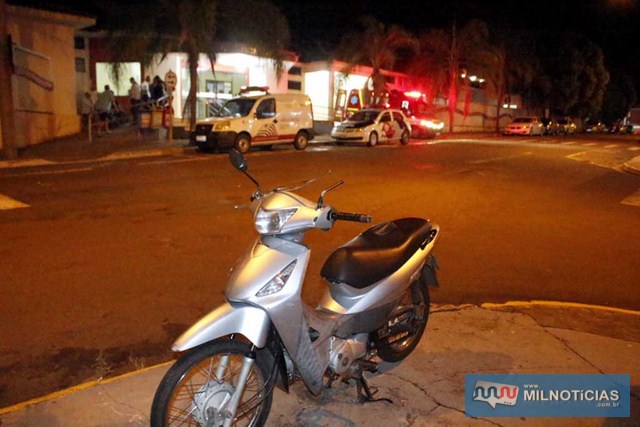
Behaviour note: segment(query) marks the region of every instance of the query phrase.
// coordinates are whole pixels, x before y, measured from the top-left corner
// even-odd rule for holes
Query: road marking
[[[24,208],[29,207],[29,205],[18,201],[2,194],[0,194],[0,210],[7,210],[19,208]]]
[[[629,150],[632,151],[636,151],[640,150],[640,147],[630,147]]]
[[[143,165],[155,165],[159,164],[178,163],[190,162],[201,161],[205,161],[214,159],[214,157],[199,157],[197,158],[175,159],[158,160],[152,161],[143,161],[138,164]]]
[[[563,145],[573,145],[577,143],[574,141],[566,141],[561,143]]]
[[[586,144],[581,144],[586,147],[590,147],[598,145],[598,143],[584,143]]]
[[[613,148],[618,147],[618,144],[608,144],[610,145],[606,145],[605,148]]]
[[[638,190],[638,191],[630,196],[626,197],[621,203],[621,204],[633,206],[640,206],[640,190]]]
[[[467,163],[474,164],[480,164],[496,162],[524,157],[532,154],[532,152],[523,152],[525,153],[510,156],[502,157],[498,157],[487,159],[470,161]]]
[[[86,167],[82,168],[77,168],[60,170],[42,171],[35,172],[15,173],[8,175],[11,176],[26,176],[41,175],[60,174],[90,171],[94,169],[93,167]]]

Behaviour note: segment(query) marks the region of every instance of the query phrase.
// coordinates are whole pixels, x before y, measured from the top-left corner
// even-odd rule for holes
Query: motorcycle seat
[[[328,258],[322,268],[321,275],[331,284],[345,284],[353,288],[362,289],[367,287],[390,275],[400,268],[427,240],[430,236],[431,226],[430,222],[421,218],[403,218],[379,224],[368,229],[344,245],[335,250]]]

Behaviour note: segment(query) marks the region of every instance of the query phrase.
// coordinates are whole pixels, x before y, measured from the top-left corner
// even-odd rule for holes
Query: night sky
[[[302,59],[312,60],[326,58],[327,51],[339,41],[342,34],[356,27],[357,17],[369,14],[383,22],[397,24],[415,32],[428,28],[450,26],[454,16],[462,24],[470,19],[482,19],[495,29],[516,29],[537,30],[541,29],[570,30],[582,34],[603,48],[607,65],[635,71],[636,77],[640,72],[640,0],[556,0],[516,1],[495,0],[487,1],[455,0],[389,0],[385,1],[369,0],[315,0],[272,0],[287,15],[293,34],[293,49],[302,54]]]
[[[271,0],[287,17],[292,33],[291,49],[300,54],[303,61],[328,59],[344,34],[357,28],[358,17],[371,14],[384,23],[397,24],[416,33],[432,27],[450,27],[454,16],[460,26],[470,19],[481,19],[487,22],[492,30],[569,30],[582,34],[603,48],[607,68],[627,71],[636,81],[636,85],[640,88],[640,0],[492,0],[486,1],[454,0]],[[66,5],[67,9],[90,7],[92,0],[80,4],[75,0],[6,0],[10,4]],[[102,0],[100,4],[118,4],[123,8],[132,1]]]

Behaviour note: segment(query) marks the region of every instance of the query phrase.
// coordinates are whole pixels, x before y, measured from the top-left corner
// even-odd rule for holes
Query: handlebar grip
[[[364,214],[350,213],[333,211],[331,214],[331,218],[334,220],[340,220],[356,222],[369,223],[372,221],[372,216]]]

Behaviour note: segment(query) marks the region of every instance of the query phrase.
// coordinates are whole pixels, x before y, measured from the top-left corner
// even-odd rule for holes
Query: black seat
[[[331,283],[343,283],[357,289],[365,288],[391,274],[404,264],[428,238],[431,230],[431,225],[427,220],[420,218],[402,218],[389,222],[382,223],[370,228],[346,244],[334,251],[328,258],[321,271],[321,275]]]

